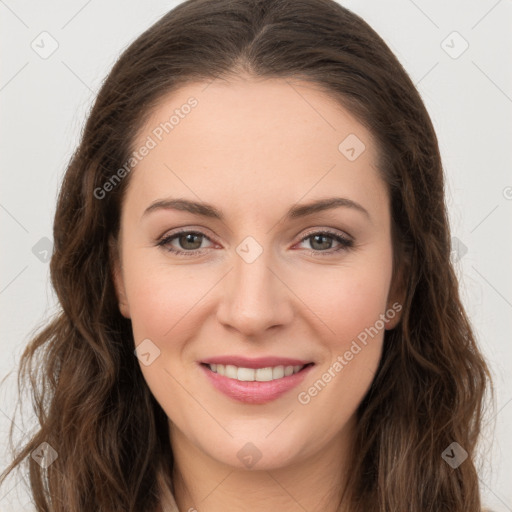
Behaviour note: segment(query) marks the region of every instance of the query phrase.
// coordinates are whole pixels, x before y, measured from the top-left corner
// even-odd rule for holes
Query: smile
[[[249,382],[251,381],[266,382],[275,380],[295,374],[302,370],[306,365],[285,366],[281,365],[273,367],[260,368],[256,369],[251,368],[239,367],[234,365],[210,364],[208,366],[211,371],[231,379]]]
[[[284,395],[300,384],[315,365],[311,363],[303,365],[282,365],[270,367],[256,368],[239,367],[227,364],[211,363],[202,363],[198,365],[214,389],[233,400],[249,404],[264,404],[275,400]]]

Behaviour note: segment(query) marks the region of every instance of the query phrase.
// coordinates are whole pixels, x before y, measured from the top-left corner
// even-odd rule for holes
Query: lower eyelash
[[[325,235],[337,241],[340,245],[339,248],[322,251],[308,250],[309,253],[315,256],[319,255],[322,256],[332,254],[341,250],[350,250],[354,244],[353,240],[340,236],[340,235],[324,231],[318,232],[311,233],[301,239],[300,243],[316,235]],[[192,256],[199,253],[205,249],[199,249],[187,251],[166,247],[171,241],[183,234],[192,234],[199,235],[210,241],[210,238],[203,233],[194,231],[182,231],[184,232],[179,232],[164,238],[159,241],[156,245],[161,246],[167,251],[177,255],[185,255]]]

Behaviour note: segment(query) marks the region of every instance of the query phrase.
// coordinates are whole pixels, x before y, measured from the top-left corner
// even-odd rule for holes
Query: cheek
[[[209,287],[205,280],[194,278],[192,271],[184,268],[171,268],[157,264],[144,264],[140,260],[132,262],[127,261],[125,265],[125,274],[126,292],[128,297],[133,330],[136,342],[141,338],[150,338],[161,339],[172,330],[173,331],[179,327],[174,327],[200,300]]]
[[[317,322],[323,323],[327,334],[329,332],[339,340],[355,336],[366,327],[370,327],[385,310],[389,283],[388,275],[382,271],[358,271],[352,268],[339,268],[326,273],[324,269],[310,275],[309,279],[300,279],[297,283],[297,275],[290,277],[291,288],[296,290],[306,310],[314,313]],[[126,275],[126,289],[129,300],[133,329],[136,336],[161,338],[188,314],[194,315],[194,310],[218,281],[217,273],[182,267],[172,268],[156,265],[145,267],[125,265]]]
[[[386,272],[375,272],[359,273],[346,271],[338,278],[325,283],[323,295],[317,291],[307,303],[317,314],[329,330],[323,329],[327,334],[319,339],[326,351],[317,373],[302,386],[297,396],[298,402],[304,406],[305,410],[314,415],[319,423],[327,422],[330,426],[322,435],[328,436],[335,434],[341,425],[345,424],[354,413],[372,383],[381,358],[384,333],[384,325],[380,315],[385,313],[389,280]]]
[[[361,332],[375,324],[381,314],[385,313],[389,284],[389,272],[369,269],[357,270],[353,268],[337,269],[329,274],[319,272],[317,277],[313,280],[309,279],[303,286],[302,296],[306,297],[305,303],[315,314],[318,321],[324,324],[327,337],[333,345],[338,345],[342,346],[357,336]]]

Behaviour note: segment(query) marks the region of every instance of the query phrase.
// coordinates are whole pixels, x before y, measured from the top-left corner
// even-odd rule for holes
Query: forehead
[[[383,190],[376,164],[377,156],[372,134],[333,98],[312,84],[289,79],[252,79],[236,78],[229,81],[219,80],[189,84],[163,97],[136,138],[134,149],[147,145],[152,147],[134,168],[131,185],[147,202],[166,195],[195,196],[213,203],[240,197],[240,203],[257,205],[266,199],[284,199],[286,193],[287,202],[299,201],[305,194],[316,196],[329,194],[335,189],[357,196],[360,202]]]
[[[172,139],[177,145],[193,132],[197,149],[210,148],[213,143],[218,150],[229,148],[230,152],[237,150],[235,142],[246,143],[240,150],[247,151],[250,145],[260,150],[260,140],[270,146],[285,142],[287,146],[281,147],[280,153],[286,153],[288,149],[295,149],[299,146],[307,148],[323,142],[324,147],[331,146],[337,156],[339,142],[350,133],[355,133],[372,153],[372,135],[337,101],[315,84],[291,79],[252,79],[236,77],[228,81],[217,79],[212,81],[187,84],[163,97],[138,135],[136,145],[142,143],[147,135],[153,134],[154,139]],[[266,141],[265,132],[270,134]]]

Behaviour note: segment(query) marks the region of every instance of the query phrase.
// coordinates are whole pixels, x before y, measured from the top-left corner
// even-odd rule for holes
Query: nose
[[[234,255],[233,267],[223,281],[222,295],[217,312],[217,320],[226,327],[237,330],[246,337],[256,337],[271,328],[276,328],[290,323],[293,317],[292,293],[289,287],[279,275],[279,272],[268,251],[264,251],[255,260],[249,263],[237,254]]]

